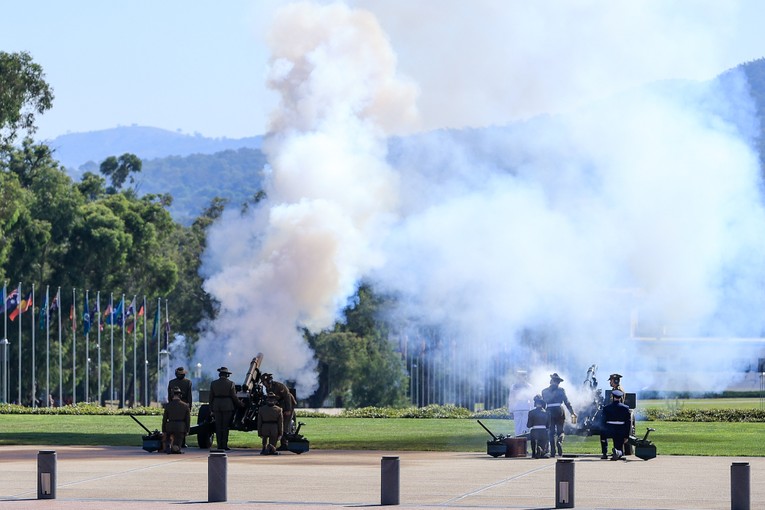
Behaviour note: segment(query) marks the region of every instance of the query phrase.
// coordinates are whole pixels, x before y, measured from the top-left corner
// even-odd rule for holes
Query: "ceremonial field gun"
[[[237,408],[232,418],[229,430],[246,431],[252,431],[257,430],[257,421],[259,408],[264,402],[266,395],[265,387],[261,379],[261,372],[260,368],[263,358],[263,353],[258,353],[251,363],[242,385],[236,385],[237,396],[244,404],[244,408]],[[214,418],[209,404],[205,403],[200,406],[197,418],[197,424],[191,427],[188,435],[196,435],[199,448],[206,449],[211,447],[215,430]],[[297,423],[293,412],[292,419],[284,432],[284,437],[287,441],[287,447],[289,451],[298,454],[309,451],[309,441],[299,433],[303,423]],[[296,397],[294,390],[290,388],[290,392]]]

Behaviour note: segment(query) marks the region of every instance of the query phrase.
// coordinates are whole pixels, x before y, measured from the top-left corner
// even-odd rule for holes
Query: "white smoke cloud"
[[[297,381],[302,394],[315,387],[312,356],[297,328],[330,328],[361,278],[373,280],[377,289],[398,295],[407,324],[435,325],[452,340],[464,364],[480,368],[495,356],[510,356],[543,379],[552,370],[576,382],[591,363],[624,374],[627,388],[696,385],[700,381],[660,382],[655,370],[699,370],[705,386],[726,384],[729,374],[707,372],[713,362],[732,370],[742,357],[752,355],[728,342],[709,349],[676,347],[671,360],[650,352],[638,352],[629,338],[631,325],[673,329],[686,336],[759,336],[763,327],[765,241],[758,161],[750,146],[753,123],[745,83],[733,75],[723,86],[682,82],[628,89],[653,69],[659,76],[668,68],[716,61],[708,20],[724,21],[730,11],[706,4],[679,26],[660,2],[583,2],[554,8],[513,1],[495,17],[514,20],[501,34],[492,27],[462,31],[453,71],[422,91],[422,104],[436,100],[444,118],[474,108],[476,122],[494,122],[558,109],[567,113],[476,132],[438,132],[398,139],[389,157],[387,135],[411,132],[417,125],[417,88],[397,74],[397,57],[372,13],[342,5],[294,4],[282,11],[272,27],[271,85],[282,95],[267,145],[271,174],[267,202],[244,216],[228,212],[211,231],[206,259],[207,288],[222,304],[208,342],[234,366],[263,350],[268,370]],[[421,76],[436,68],[425,63],[425,49],[443,59],[457,43],[451,27],[475,21],[488,4],[479,1],[474,12],[436,8],[419,17],[420,9],[392,2],[404,11],[394,33],[414,34],[413,21],[433,38],[407,58],[421,58]],[[478,91],[467,78],[482,66],[498,68]],[[506,58],[483,59],[481,47],[504,48]],[[392,25],[388,9],[377,5],[377,12]]]
[[[205,270],[210,275],[205,288],[221,302],[221,312],[211,334],[243,374],[246,353],[264,352],[264,367],[279,377],[295,380],[299,394],[308,395],[316,388],[315,362],[302,337],[301,327],[316,332],[332,326],[363,275],[383,262],[378,244],[393,218],[397,204],[397,176],[386,162],[386,134],[416,121],[415,87],[395,74],[395,56],[372,14],[337,4],[321,7],[308,2],[285,7],[276,17],[269,36],[272,50],[270,85],[281,94],[281,102],[272,119],[272,134],[264,146],[270,162],[270,179],[266,204],[244,217],[229,213],[211,230]]]

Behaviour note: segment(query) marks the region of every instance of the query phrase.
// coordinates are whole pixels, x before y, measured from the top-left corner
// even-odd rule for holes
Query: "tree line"
[[[144,162],[135,154],[112,155],[74,181],[56,159],[50,147],[34,140],[36,116],[44,114],[54,103],[53,89],[46,81],[43,70],[27,52],[11,53],[0,52],[0,245],[0,281],[13,289],[18,281],[38,289],[51,287],[96,293],[146,297],[150,302],[162,299],[169,303],[173,333],[185,336],[189,359],[201,334],[200,325],[216,318],[218,303],[204,290],[199,272],[207,231],[230,203],[222,197],[212,197],[204,211],[186,225],[176,222],[169,212],[174,200],[171,193],[139,194],[137,187]],[[353,406],[404,404],[407,393],[407,379],[403,364],[387,338],[387,326],[378,317],[387,300],[375,294],[369,286],[361,285],[342,322],[329,331],[305,334],[306,341],[314,349],[320,369],[320,388],[306,400],[313,406],[332,403]],[[65,388],[73,388],[79,401],[86,397],[85,373],[72,371],[72,358],[80,347],[72,343],[73,328],[64,328],[61,339],[53,338],[53,349],[63,357],[59,373],[55,374]],[[33,348],[31,327],[20,331],[20,351],[10,350],[11,382],[16,376],[13,359],[40,359],[39,343]],[[23,377],[22,381],[43,380],[45,367],[37,364],[35,378]],[[146,350],[156,352],[160,335],[150,337]],[[113,368],[102,359],[100,368],[106,379]],[[20,390],[31,399],[35,391],[30,382]],[[263,191],[253,193],[252,202],[264,199]],[[130,342],[124,356],[134,355]],[[243,210],[248,204],[233,204]],[[33,314],[39,314],[40,299]]]

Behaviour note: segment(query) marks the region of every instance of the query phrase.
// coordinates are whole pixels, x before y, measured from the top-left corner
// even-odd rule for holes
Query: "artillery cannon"
[[[163,434],[158,430],[151,431],[132,414],[127,414],[147,432],[147,435],[142,436],[142,449],[148,452],[160,451],[162,448],[163,438]]]
[[[244,407],[236,409],[230,424],[230,430],[245,431],[257,430],[257,420],[259,408],[264,402],[266,394],[265,387],[261,379],[260,367],[263,357],[263,353],[258,353],[251,363],[242,385],[236,385],[237,397],[244,403]],[[191,427],[188,436],[196,435],[199,447],[203,449],[211,448],[215,427],[214,417],[208,403],[200,406],[197,418],[197,424]],[[293,453],[300,454],[309,450],[309,441],[299,432],[304,423],[297,423],[293,412],[292,419],[284,433],[284,438],[287,442],[287,449]],[[294,391],[290,389],[294,396]]]

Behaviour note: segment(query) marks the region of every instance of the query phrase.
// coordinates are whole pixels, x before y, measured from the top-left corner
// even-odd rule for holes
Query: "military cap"
[[[184,374],[184,375],[188,373],[183,367],[179,367],[175,369],[175,374],[178,375]]]
[[[550,379],[554,381],[561,382],[565,381],[556,373],[554,373],[550,375]]]
[[[624,393],[620,390],[613,390],[611,393],[612,397],[619,398],[623,397]]]
[[[224,366],[217,369],[217,371],[221,374],[226,374],[230,375],[233,373],[226,367]]]
[[[614,373],[609,376],[609,380],[619,379],[623,378],[621,377],[623,376],[617,373]]]

